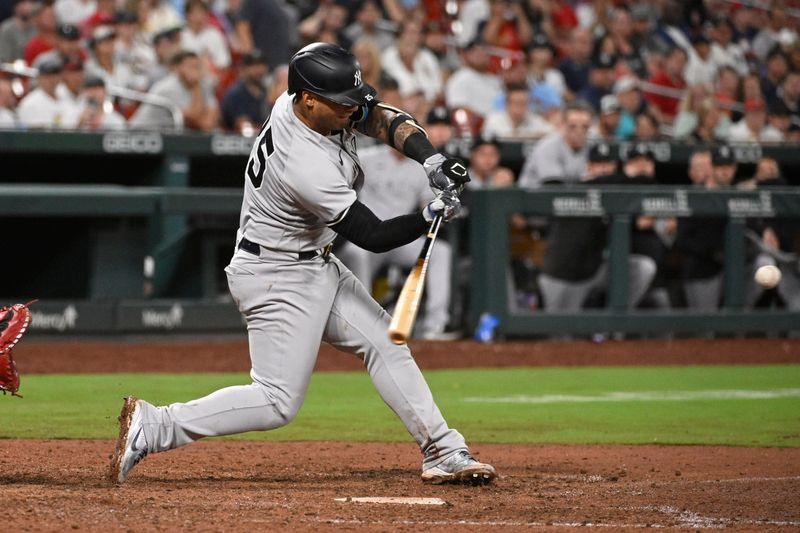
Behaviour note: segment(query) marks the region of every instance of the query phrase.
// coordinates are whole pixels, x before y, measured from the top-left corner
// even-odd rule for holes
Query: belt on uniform
[[[297,256],[298,261],[304,261],[313,259],[320,256],[328,263],[333,245],[333,243],[330,243],[322,248],[314,250],[295,252],[288,252]],[[260,255],[261,249],[270,250],[270,249],[253,242],[243,237],[238,244],[238,248],[255,255]]]

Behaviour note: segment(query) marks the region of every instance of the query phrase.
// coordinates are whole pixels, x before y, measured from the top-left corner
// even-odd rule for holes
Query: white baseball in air
[[[755,281],[763,288],[770,289],[778,285],[781,279],[781,272],[779,268],[773,265],[765,265],[758,268],[755,273]]]

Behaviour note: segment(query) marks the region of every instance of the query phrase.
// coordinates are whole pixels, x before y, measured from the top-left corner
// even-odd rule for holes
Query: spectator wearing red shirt
[[[521,52],[534,36],[533,29],[520,3],[503,0],[490,0],[490,17],[478,27],[484,44],[515,52]],[[491,67],[492,72],[498,72],[501,58],[494,57]]]
[[[79,57],[81,61],[85,61],[87,56],[81,47],[80,38],[80,33],[77,27],[71,24],[63,24],[58,27],[56,40],[53,48],[50,50],[41,54],[37,59],[40,60],[44,57],[51,58],[66,63],[68,59],[75,56]]]
[[[41,54],[54,48],[57,40],[57,23],[52,3],[44,3],[35,14],[34,23],[37,29],[37,33],[33,36],[25,47],[24,58],[28,65],[33,65],[34,60]]]
[[[687,87],[683,74],[687,59],[686,51],[679,47],[674,47],[665,58],[663,70],[652,77],[650,83],[668,89],[683,91]],[[668,96],[645,90],[645,98],[654,105],[651,111],[658,115],[658,119],[662,122],[671,123],[677,114],[681,96]]]
[[[573,8],[567,0],[556,0],[550,3],[547,7],[550,11],[550,16],[554,33],[553,37],[558,42],[567,39],[572,29],[576,28],[578,24],[577,16]],[[541,4],[547,4],[546,1]]]

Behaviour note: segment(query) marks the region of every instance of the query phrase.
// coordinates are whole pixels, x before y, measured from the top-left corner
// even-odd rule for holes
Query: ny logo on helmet
[[[357,70],[355,71],[354,80],[354,86],[359,86],[362,82],[362,75],[361,70]]]

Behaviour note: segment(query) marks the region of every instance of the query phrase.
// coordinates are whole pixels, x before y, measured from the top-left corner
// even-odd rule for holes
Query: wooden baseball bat
[[[426,274],[431,252],[441,224],[441,214],[434,218],[428,231],[426,240],[414,266],[407,278],[398,299],[392,319],[388,330],[390,339],[393,343],[398,345],[406,343],[410,338],[423,292]]]

